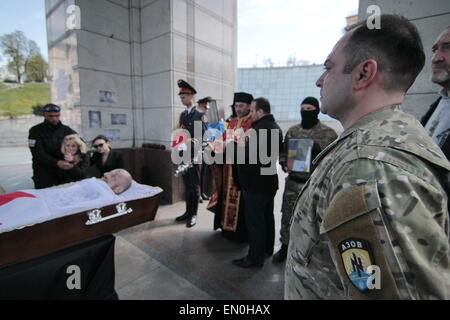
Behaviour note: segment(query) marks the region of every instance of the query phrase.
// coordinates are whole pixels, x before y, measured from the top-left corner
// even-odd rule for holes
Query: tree
[[[35,41],[28,39],[22,31],[15,31],[14,33],[6,34],[0,37],[0,46],[3,50],[4,55],[9,58],[8,69],[12,73],[17,77],[17,81],[20,83],[22,82],[22,78],[26,71],[28,64],[31,59],[37,55],[40,55],[40,51],[38,46]]]
[[[47,63],[41,55],[42,54],[37,54],[29,60],[28,64],[27,62],[25,73],[26,71],[26,77],[28,81],[40,82],[44,82],[47,77],[48,64]]]
[[[308,60],[304,60],[300,59],[300,60],[297,59],[295,54],[291,54],[288,58],[286,62],[286,66],[292,67],[295,66],[300,66],[311,65],[311,64]]]
[[[275,65],[274,64],[271,58],[266,58],[268,59],[264,59],[263,62],[263,63],[266,67],[271,68]]]

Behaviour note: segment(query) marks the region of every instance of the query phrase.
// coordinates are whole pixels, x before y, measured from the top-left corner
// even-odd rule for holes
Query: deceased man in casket
[[[131,176],[126,170],[121,169],[117,169],[104,174],[101,179],[93,178],[86,179],[78,182],[45,189],[35,190],[24,190],[11,193],[0,196],[0,233],[7,232],[62,217],[85,211],[94,209],[122,202],[151,197],[162,192],[162,189],[140,184],[134,181]]]

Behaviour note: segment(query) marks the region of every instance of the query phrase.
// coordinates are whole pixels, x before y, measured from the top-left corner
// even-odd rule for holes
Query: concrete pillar
[[[99,134],[105,134],[118,140],[113,142],[114,147],[138,147],[145,143],[155,143],[170,146],[171,133],[183,108],[178,97],[177,80],[181,78],[191,83],[198,91],[197,99],[210,95],[217,100],[219,109],[223,113],[229,114],[228,107],[232,101],[236,83],[237,57],[237,4],[235,0],[46,0],[47,28],[49,43],[49,62],[52,75],[52,100],[64,107],[63,121],[70,125],[88,140]],[[71,17],[70,5],[76,5],[79,9],[81,25],[72,30],[68,21]],[[96,121],[99,115],[102,121]]]
[[[431,48],[438,35],[450,24],[450,1],[446,0],[431,0],[427,1],[417,0],[398,1],[384,0],[360,0],[359,5],[359,21],[363,20],[368,17],[367,10],[368,6],[373,5],[379,6],[382,14],[386,13],[402,15],[415,24],[419,31],[422,39],[426,56],[426,60],[425,67],[408,93],[405,102],[403,106],[404,110],[419,118],[423,116],[432,102],[436,100],[438,96],[437,93],[441,88],[431,82],[431,61],[432,53]]]

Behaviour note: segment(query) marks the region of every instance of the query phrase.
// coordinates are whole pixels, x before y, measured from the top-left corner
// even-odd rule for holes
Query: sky
[[[28,38],[35,41],[38,45],[44,58],[47,59],[48,55],[46,26],[45,9],[45,0],[0,0],[0,36],[18,30],[23,31]],[[1,65],[5,64],[5,58],[0,63]]]
[[[285,65],[289,55],[295,55],[298,60],[306,60],[312,63],[321,64],[323,63],[335,44],[343,34],[346,23],[345,18],[351,13],[357,13],[359,1],[357,0],[238,0],[238,65],[242,67],[263,66],[263,61],[270,58],[275,65]]]
[[[305,60],[313,63],[322,64],[336,42],[342,35],[342,31],[345,26],[345,17],[358,9],[359,0],[238,0],[238,67],[264,66],[264,60],[270,58],[275,65],[285,65],[289,55],[295,55],[298,60]],[[47,41],[45,15],[45,0],[0,0],[0,35],[20,30],[24,32],[28,38],[37,42],[43,55],[47,60]],[[5,58],[0,64],[5,64]]]

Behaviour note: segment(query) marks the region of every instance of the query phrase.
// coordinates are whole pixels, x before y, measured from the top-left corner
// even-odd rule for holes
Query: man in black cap
[[[197,110],[194,104],[194,96],[197,92],[193,87],[183,80],[179,80],[178,85],[180,89],[179,95],[182,103],[186,108],[186,109],[180,116],[178,127],[187,130],[190,134],[190,138],[187,144],[191,151],[191,160],[192,162],[195,156],[194,151],[194,144],[202,143],[203,136],[207,128],[207,120],[205,114]],[[198,209],[198,205],[200,197],[200,164],[193,164],[186,172],[183,176],[186,189],[186,212],[175,219],[177,222],[186,221],[186,225],[188,228],[193,227],[196,223],[196,218]],[[202,122],[202,136],[199,142],[194,135],[194,123],[198,121]]]
[[[197,101],[197,110],[206,114],[207,114],[209,108],[209,104],[212,100],[212,98],[208,96],[209,97],[206,97]]]
[[[77,133],[69,127],[62,124],[60,120],[60,114],[61,108],[53,104],[48,104],[43,108],[44,122],[33,127],[29,131],[29,145],[32,155],[33,178],[36,189],[41,189],[60,184],[58,172],[58,169],[67,170],[72,169],[74,165],[62,160],[58,160],[60,157],[61,144],[65,136]]]
[[[200,175],[200,203],[203,203],[203,200],[208,201],[206,200],[210,200],[210,198],[207,194],[206,189],[210,186],[212,182],[211,177],[211,173],[207,164],[203,163],[201,166]],[[209,104],[212,100],[210,96],[204,98],[197,101],[197,110],[204,113],[206,116],[208,113],[209,108]]]
[[[335,131],[321,122],[318,118],[320,112],[319,103],[317,99],[313,97],[306,97],[301,104],[301,123],[291,127],[287,132],[284,141],[283,153],[281,153],[279,162],[284,172],[288,172],[289,174],[286,179],[285,188],[283,195],[281,228],[280,231],[282,247],[273,257],[272,261],[275,263],[283,262],[286,258],[289,241],[289,234],[290,222],[292,214],[292,210],[296,199],[304,184],[309,179],[310,173],[289,171],[287,167],[287,159],[289,140],[294,139],[311,139],[315,142],[312,151],[311,162],[323,149],[338,137]]]

